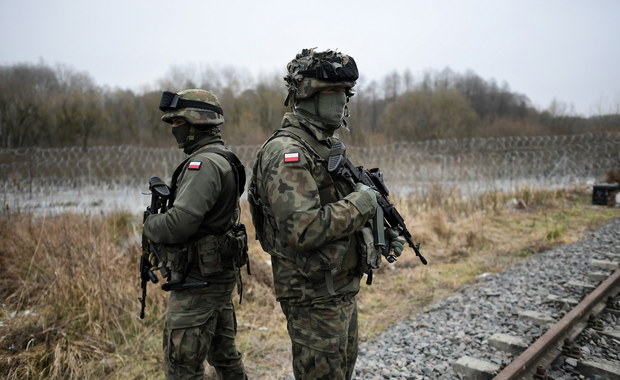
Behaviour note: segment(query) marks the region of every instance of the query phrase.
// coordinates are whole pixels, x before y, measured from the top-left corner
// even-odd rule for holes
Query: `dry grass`
[[[140,228],[139,216],[123,214],[92,216],[67,214],[49,218],[34,218],[30,215],[14,214],[0,217],[0,273],[2,305],[0,312],[0,376],[7,379],[162,379],[161,332],[165,303],[165,293],[150,284],[145,321],[138,320],[139,281],[137,267],[140,250],[136,238]],[[500,271],[518,260],[552,246],[578,240],[583,232],[620,215],[620,210],[590,205],[589,193],[574,191],[533,191],[525,188],[514,194],[491,193],[469,201],[462,199],[453,191],[437,188],[424,199],[394,200],[415,238],[422,242],[422,251],[430,263],[422,266],[410,249],[394,264],[386,264],[375,274],[372,286],[363,285],[359,299],[361,340],[369,340],[398,320],[410,318],[435,300],[446,296],[463,285],[475,281],[479,273]],[[251,276],[244,275],[245,290],[241,306],[236,298],[239,325],[238,343],[251,379],[280,379],[290,372],[290,346],[282,314],[273,294],[271,272],[267,254],[262,251],[250,232]],[[252,230],[245,203],[244,222]]]
[[[127,244],[136,224],[135,218],[122,214],[101,217],[67,214],[52,218],[35,218],[20,214],[2,218],[0,225],[1,246],[2,318],[0,352],[0,371],[6,379],[36,379],[121,378],[112,375],[123,367],[131,373],[133,365],[127,361],[137,352],[141,353],[140,361],[157,364],[157,347],[147,342],[158,332],[152,326],[166,303],[162,296],[154,294],[150,297],[147,324],[142,324],[137,317],[137,288],[139,284],[137,270],[138,244]],[[150,378],[148,372],[142,375],[137,370],[134,378]]]

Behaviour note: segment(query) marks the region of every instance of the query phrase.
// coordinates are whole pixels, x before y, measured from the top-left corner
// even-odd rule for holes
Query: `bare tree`
[[[5,67],[0,67],[0,147],[7,147],[36,145],[42,136],[46,135],[47,124],[43,106],[54,93],[58,85],[54,72],[42,63],[37,65],[21,64]]]
[[[59,67],[58,73],[62,90],[57,96],[56,102],[58,108],[57,123],[57,134],[65,141],[71,141],[79,144],[86,149],[90,140],[98,134],[106,123],[103,111],[103,98],[100,88],[96,87],[89,75],[85,73],[76,72],[69,68],[63,67]]]

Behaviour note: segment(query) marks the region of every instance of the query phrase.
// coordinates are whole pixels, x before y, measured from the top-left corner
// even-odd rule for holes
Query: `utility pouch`
[[[161,253],[162,259],[168,269],[173,272],[183,273],[187,270],[188,264],[188,251],[186,246],[182,245],[160,245],[161,249]]]
[[[358,251],[360,255],[360,268],[361,272],[370,275],[373,269],[378,269],[381,263],[382,251],[380,246],[375,245],[375,240],[373,236],[373,229],[369,226],[365,226],[358,232]]]
[[[236,268],[240,268],[248,263],[248,253],[247,232],[244,224],[240,223],[235,223],[231,229],[227,232],[224,235],[222,243],[222,253],[224,265],[230,266],[231,265]]]
[[[258,195],[256,183],[251,181],[248,193],[248,200],[253,224],[255,228],[256,238],[265,252],[272,252],[274,248],[275,235],[273,226],[269,219],[269,211],[263,204]]]
[[[341,271],[343,260],[348,250],[349,244],[349,239],[346,238],[328,243],[318,249],[310,251],[298,251],[295,256],[297,265],[299,272],[312,282],[319,282],[324,281],[330,294],[335,294],[333,282],[333,276]]]
[[[223,267],[222,256],[220,252],[223,238],[222,235],[208,235],[193,243],[190,249],[193,257],[195,257],[195,261],[198,265],[200,271],[203,276],[207,276],[222,271]]]
[[[263,210],[262,209],[263,221],[261,225],[262,227],[261,231],[257,230],[256,234],[262,249],[266,252],[271,254],[277,246],[278,242],[276,238],[276,231],[277,231],[275,219],[269,214],[266,207],[262,206]]]

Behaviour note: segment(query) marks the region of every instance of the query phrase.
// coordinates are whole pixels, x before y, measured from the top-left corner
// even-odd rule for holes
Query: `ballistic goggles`
[[[160,102],[159,109],[164,112],[168,112],[184,108],[194,108],[207,110],[215,112],[223,116],[223,112],[222,108],[211,104],[199,101],[183,99],[177,94],[169,91],[164,91],[161,98]]]

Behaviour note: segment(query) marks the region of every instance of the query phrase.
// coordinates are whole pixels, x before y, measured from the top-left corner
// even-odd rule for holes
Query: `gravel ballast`
[[[533,255],[502,273],[480,275],[475,284],[465,286],[451,297],[431,305],[425,312],[414,315],[412,320],[395,323],[374,340],[361,344],[354,379],[460,379],[451,366],[463,355],[498,364],[509,363],[512,357],[489,346],[488,341],[491,336],[498,333],[517,335],[530,343],[544,333],[549,326],[540,326],[523,316],[524,311],[534,311],[547,314],[557,321],[568,311],[569,307],[558,307],[557,303],[549,302],[549,295],[580,300],[590,291],[574,284],[578,282],[597,284],[588,279],[592,260],[603,260],[618,261],[620,253],[620,217],[587,234],[583,240]]]

